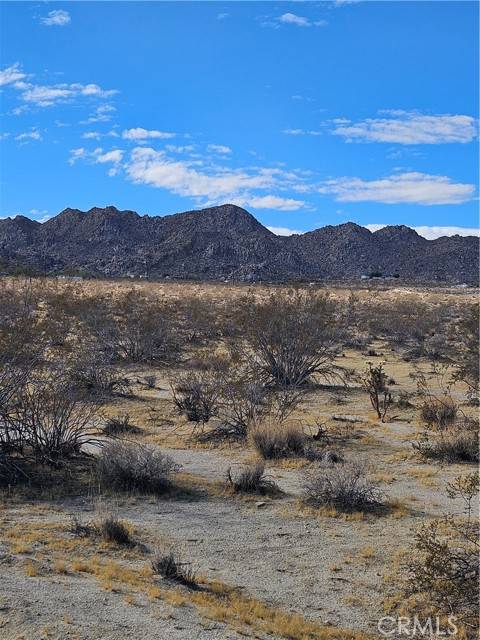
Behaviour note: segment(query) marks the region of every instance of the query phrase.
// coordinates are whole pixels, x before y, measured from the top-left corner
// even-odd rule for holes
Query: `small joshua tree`
[[[368,362],[368,367],[361,379],[364,388],[368,394],[372,405],[379,419],[384,422],[388,411],[393,401],[391,393],[387,385],[387,381],[388,377],[383,368],[383,362],[377,366],[373,366]]]

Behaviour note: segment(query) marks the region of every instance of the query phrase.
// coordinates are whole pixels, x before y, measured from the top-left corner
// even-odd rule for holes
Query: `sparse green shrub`
[[[364,466],[353,462],[347,462],[336,465],[319,465],[305,473],[303,489],[304,501],[308,504],[317,507],[323,506],[331,507],[343,512],[364,511],[374,511],[382,506],[382,493],[376,484],[367,477]]]
[[[97,460],[97,467],[100,481],[107,488],[136,491],[148,493],[163,493],[171,486],[171,476],[179,470],[179,466],[168,456],[164,454],[156,447],[117,440],[104,446]]]
[[[265,467],[263,463],[258,462],[253,464],[243,466],[239,472],[233,473],[230,467],[227,472],[227,482],[229,487],[236,493],[249,493],[265,495],[271,493],[279,493],[279,488],[272,478],[268,478],[265,474]]]

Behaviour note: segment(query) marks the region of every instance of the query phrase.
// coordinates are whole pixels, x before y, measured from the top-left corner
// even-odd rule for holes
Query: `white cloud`
[[[109,122],[112,118],[112,113],[116,111],[116,109],[113,105],[109,104],[102,104],[97,107],[94,114],[93,114],[86,120],[80,122],[80,124],[92,124],[100,122]]]
[[[181,146],[176,145],[172,145],[168,144],[169,145],[165,145],[166,150],[167,150],[174,153],[189,153],[195,150],[195,145],[179,145]]]
[[[112,163],[116,164],[122,161],[123,155],[123,151],[118,149],[112,150],[108,152],[104,153],[102,149],[98,149],[93,152],[96,157],[95,162],[98,163]]]
[[[118,133],[116,131],[112,130],[105,133],[97,132],[99,131],[94,131],[84,132],[81,137],[84,139],[88,139],[99,140],[103,137],[119,137]]]
[[[452,226],[415,226],[410,228],[414,230],[420,235],[427,239],[435,239],[440,237],[457,235],[464,236],[475,236],[480,237],[480,228],[471,228]],[[371,231],[374,232],[387,226],[386,224],[366,224],[365,227]]]
[[[215,173],[211,174],[197,170],[188,162],[172,160],[163,152],[148,148],[136,147],[132,152],[130,161],[127,165],[127,175],[135,182],[147,184],[152,186],[165,188],[180,195],[196,197],[205,197],[215,200],[247,189],[268,188],[274,184],[275,180],[271,174],[249,174],[243,170],[219,170]]]
[[[291,211],[300,209],[305,207],[305,202],[300,200],[279,197],[272,195],[265,195],[267,196],[255,197],[251,197],[246,200],[246,204],[247,204],[254,208],[261,209],[274,209],[284,211]]]
[[[451,143],[467,143],[472,141],[477,135],[476,121],[473,117],[464,115],[425,115],[417,112],[395,111],[386,111],[390,117],[384,118],[367,119],[354,124],[347,121],[343,124],[339,118],[333,123],[337,125],[333,130],[333,134],[341,136],[348,142],[369,142],[396,143],[405,145]]]
[[[224,20],[229,17],[230,14],[228,13],[220,13],[216,15],[218,21],[219,20]]]
[[[181,160],[169,157],[165,151],[157,151],[151,148],[137,147],[132,151],[129,159],[124,165],[127,177],[134,182],[165,189],[176,194],[197,199],[204,206],[228,201],[243,206],[250,206],[256,208],[272,208],[289,211],[299,209],[305,206],[304,201],[272,195],[259,195],[257,191],[293,189],[302,183],[303,177],[294,172],[288,172],[278,168],[266,168],[258,167],[234,169],[214,164],[208,165],[202,160]]]
[[[86,157],[86,152],[85,148],[81,147],[82,148],[78,148],[70,150],[70,157],[68,161],[70,165],[73,165],[78,160]]]
[[[298,136],[318,136],[323,135],[321,131],[314,130],[294,129],[286,129],[281,132],[287,135]]]
[[[72,149],[70,152],[70,157],[68,161],[69,165],[74,165],[77,160],[82,160],[90,164],[111,164],[115,165],[115,169],[109,171],[109,175],[113,175],[117,174],[118,166],[123,159],[124,151],[120,149],[114,149],[106,152],[102,147],[98,147],[92,151],[88,151],[82,147],[80,148]]]
[[[19,63],[15,63],[15,64],[0,71],[0,87],[8,84],[15,83],[22,80],[26,77],[26,74],[21,71]]]
[[[344,177],[325,181],[318,189],[319,193],[333,195],[337,201],[348,202],[363,202],[367,201],[394,204],[402,203],[426,205],[447,204],[458,204],[470,200],[473,196],[476,187],[472,184],[454,183],[449,177],[431,175],[415,172],[408,172],[394,175],[380,179],[367,181],[354,177]]]
[[[40,141],[42,140],[42,136],[41,135],[36,129],[33,130],[29,132],[25,132],[18,135],[13,138],[17,141],[26,142],[32,140]]]
[[[327,25],[327,21],[323,20],[314,21],[310,21],[308,18],[291,13],[288,12],[283,14],[277,18],[278,22],[286,24],[294,25],[300,27],[323,26]]]
[[[47,26],[64,26],[70,23],[71,19],[70,15],[67,11],[61,10],[54,10],[50,11],[46,17],[41,18],[41,23]]]
[[[84,97],[89,98],[105,99],[119,92],[116,90],[105,90],[98,85],[93,83],[86,84],[76,83],[69,84],[65,83],[46,85],[36,84],[26,81],[27,76],[20,68],[19,62],[0,71],[0,86],[8,85],[12,88],[19,92],[21,100],[27,104],[12,110],[15,115],[19,114],[31,104],[42,107],[52,106],[57,103],[67,102]]]
[[[267,226],[266,228],[276,235],[283,236],[288,236],[296,234],[302,234],[305,232],[298,230],[293,230],[285,227]]]
[[[206,146],[208,151],[213,153],[217,153],[221,155],[230,154],[232,153],[232,149],[230,147],[223,145],[214,144],[210,144]]]
[[[138,127],[122,131],[122,137],[128,140],[139,141],[151,139],[169,139],[175,137],[175,133],[159,131],[157,130],[147,130],[143,128]]]
[[[31,103],[41,107],[47,107],[55,104],[69,101],[83,97],[92,97],[104,99],[119,92],[116,90],[105,90],[95,84],[90,84],[84,85],[79,83],[67,84],[45,85],[36,85],[29,83],[21,82],[15,82],[15,88],[21,91],[21,98],[24,102]]]

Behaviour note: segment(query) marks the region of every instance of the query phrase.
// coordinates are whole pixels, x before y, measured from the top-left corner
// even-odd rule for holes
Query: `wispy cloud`
[[[176,136],[176,134],[171,132],[167,132],[156,130],[149,130],[139,127],[126,130],[122,131],[122,138],[133,141],[142,141],[150,139],[170,139]]]
[[[410,228],[412,228],[420,235],[427,239],[435,239],[440,237],[457,235],[462,236],[475,236],[480,237],[480,228],[470,228],[454,226],[415,226]],[[363,225],[372,232],[374,232],[389,225],[383,224],[369,224]]]
[[[285,134],[293,136],[318,136],[322,135],[322,132],[317,130],[306,130],[298,128],[294,128],[296,129],[286,129],[281,132]]]
[[[221,13],[218,13],[216,17],[218,21],[219,20],[224,20],[230,16],[230,14],[225,12]]]
[[[26,74],[21,70],[19,62],[14,64],[0,71],[0,86],[15,83],[22,80],[26,78]]]
[[[319,193],[331,195],[338,201],[347,202],[377,202],[389,204],[408,204],[431,205],[458,204],[472,199],[475,191],[475,186],[471,184],[455,183],[449,177],[432,175],[415,172],[407,172],[375,180],[364,180],[354,177],[343,177],[325,181],[318,189]]]
[[[46,26],[65,26],[71,22],[71,18],[69,13],[64,10],[52,10],[46,16],[41,18],[41,23]]]
[[[207,146],[207,151],[214,153],[216,153],[222,155],[231,154],[233,150],[229,147],[224,145],[214,144],[210,144],[208,145]]]
[[[254,208],[259,209],[273,209],[283,211],[292,211],[304,208],[307,204],[303,201],[289,198],[285,198],[273,195],[265,195],[267,196],[253,197],[246,198],[245,203]]]
[[[301,234],[305,232],[299,230],[295,230],[285,227],[267,226],[266,228],[276,235],[283,236],[290,236],[296,234]]]
[[[313,21],[306,17],[297,15],[293,13],[287,12],[278,17],[276,20],[280,23],[297,26],[298,27],[325,26],[328,24],[326,20],[321,20]]]
[[[118,91],[113,89],[104,89],[98,85],[93,83],[86,84],[78,83],[57,83],[48,85],[44,84],[37,84],[26,80],[28,76],[21,68],[19,63],[17,63],[0,71],[0,85],[7,85],[15,90],[19,92],[19,97],[26,104],[14,110],[14,113],[19,114],[29,105],[34,105],[38,107],[48,107],[56,104],[69,102],[83,98],[105,99],[118,93]]]
[[[336,120],[332,133],[343,137],[348,142],[370,142],[393,143],[405,145],[451,143],[467,143],[472,141],[477,135],[476,121],[473,117],[465,115],[427,115],[416,112],[410,112],[398,110],[383,112],[390,117],[367,119],[354,123],[347,120]]]
[[[40,141],[43,139],[40,133],[35,129],[31,131],[22,133],[17,135],[14,139],[17,141],[24,143],[31,141]]]
[[[119,170],[119,166],[124,156],[124,151],[120,149],[113,149],[106,152],[102,147],[98,147],[92,151],[88,151],[83,147],[70,150],[70,156],[68,162],[70,165],[74,165],[77,161],[81,160],[86,162],[89,164],[111,164],[114,166],[109,169],[108,174],[112,176],[117,174]]]

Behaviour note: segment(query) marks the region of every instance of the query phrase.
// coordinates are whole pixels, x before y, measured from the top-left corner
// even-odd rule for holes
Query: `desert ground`
[[[163,282],[32,280],[9,278],[2,283],[2,366],[6,372],[10,356],[6,344],[18,339],[17,352],[42,350],[33,366],[41,368],[41,380],[53,360],[75,367],[89,343],[77,307],[72,312],[69,301],[89,298],[114,300],[133,291],[160,305],[180,304],[182,343],[173,358],[135,357],[109,358],[108,371],[124,382],[107,393],[91,392],[91,414],[75,451],[53,459],[32,454],[28,446],[4,448],[9,464],[21,470],[0,484],[0,637],[10,640],[71,639],[112,640],[256,638],[379,638],[378,622],[383,616],[459,614],[459,637],[474,637],[467,604],[448,599],[450,609],[440,607],[424,584],[412,590],[412,577],[427,557],[415,538],[420,528],[436,521],[465,523],[465,499],[448,487],[475,473],[478,456],[472,437],[467,453],[431,457],[415,443],[453,438],[471,428],[478,414],[474,385],[468,375],[457,375],[469,346],[464,344],[462,322],[476,305],[477,289],[410,287],[390,283],[324,287],[304,286],[298,294],[282,286]],[[214,396],[225,376],[249,366],[254,341],[238,352],[234,349],[253,328],[237,323],[241,299],[247,306],[267,304],[271,296],[280,315],[287,296],[322,297],[327,291],[342,329],[328,342],[336,347],[328,368],[341,367],[340,377],[325,374],[325,367],[293,385],[295,397],[281,416],[274,399],[285,389],[263,381],[269,400],[247,420],[244,437],[222,429],[231,406],[228,395],[208,419],[194,419],[185,404],[187,382],[205,385]],[[176,463],[163,490],[107,483],[98,471],[96,462],[117,444],[158,450]],[[375,504],[352,506],[312,499],[304,487],[309,479],[350,465],[360,470],[375,489]],[[301,445],[264,460],[254,435],[261,428],[276,434],[287,428],[301,434]],[[385,374],[380,392],[384,420],[378,418],[365,385],[369,369],[381,365]],[[228,470],[233,480],[261,460],[265,483],[246,491],[228,481]],[[180,569],[176,575],[162,575],[151,561],[172,552]],[[442,408],[446,404],[451,411],[442,424],[427,423],[425,405]],[[124,526],[128,540],[108,536],[99,524],[110,518]],[[210,370],[217,360],[228,364],[217,367],[219,378]],[[99,353],[100,338],[97,332],[93,351]],[[210,312],[221,326],[212,330]],[[26,316],[34,318],[29,328],[22,324]],[[0,433],[9,418],[1,414]]]

